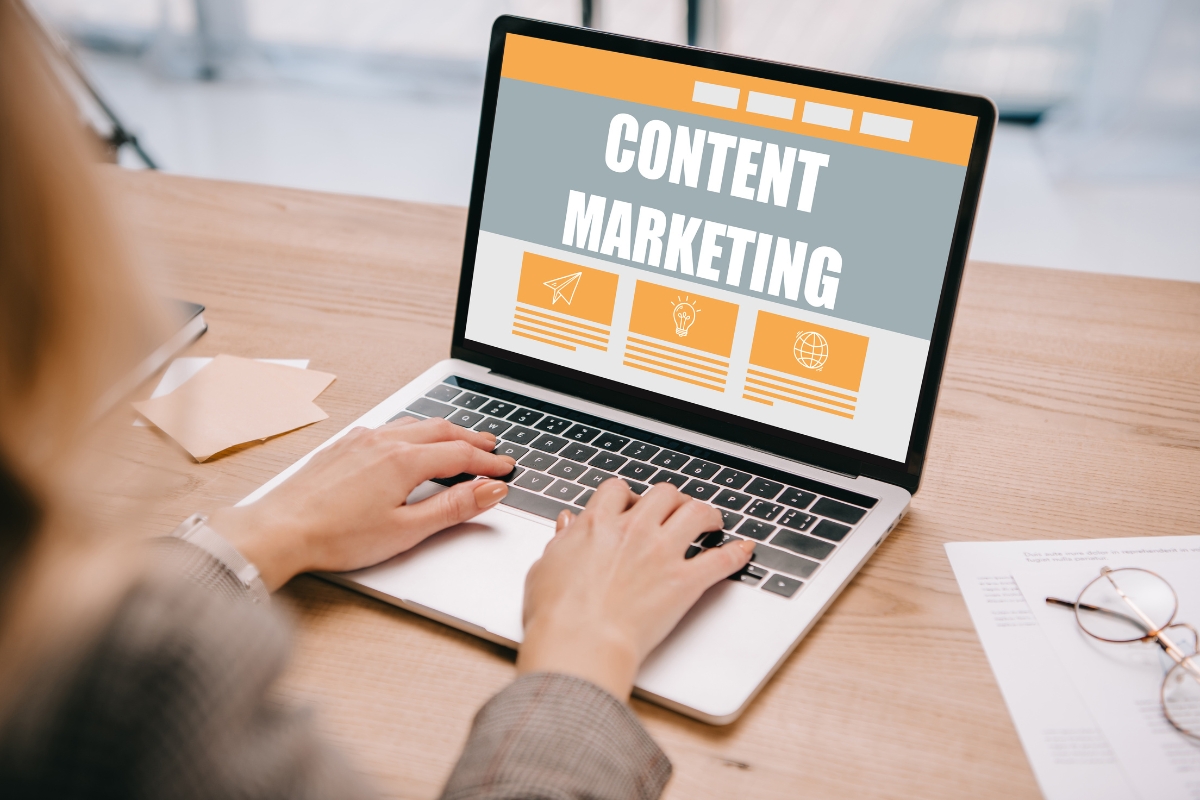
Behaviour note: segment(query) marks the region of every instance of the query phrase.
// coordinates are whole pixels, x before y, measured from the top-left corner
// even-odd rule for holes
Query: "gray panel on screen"
[[[824,245],[838,249],[844,261],[835,309],[812,309],[801,296],[794,302],[748,290],[752,254],[748,253],[740,288],[672,272],[671,276],[811,311],[925,339],[930,339],[966,171],[965,167],[504,78],[498,96],[481,230],[561,249],[569,190],[633,203],[635,222],[638,205],[651,206],[669,215],[678,213],[809,243],[809,251]],[[712,148],[707,146],[698,188],[643,177],[636,167],[622,174],[611,171],[604,162],[610,119],[620,112],[632,114],[642,126],[654,119],[664,120],[674,131],[682,125],[828,154],[829,166],[821,169],[811,214],[795,209],[803,164],[796,164],[787,208],[729,195],[735,152],[730,150],[721,194],[705,190]],[[588,251],[579,252],[653,273],[662,269]],[[712,265],[723,274],[731,251],[729,239],[722,239],[724,254]],[[692,253],[698,252],[701,237],[697,234]]]

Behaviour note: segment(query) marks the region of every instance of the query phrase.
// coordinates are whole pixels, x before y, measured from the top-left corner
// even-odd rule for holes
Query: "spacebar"
[[[532,493],[514,486],[509,486],[508,494],[502,499],[501,503],[554,521],[563,510],[571,510],[571,506],[542,495]]]

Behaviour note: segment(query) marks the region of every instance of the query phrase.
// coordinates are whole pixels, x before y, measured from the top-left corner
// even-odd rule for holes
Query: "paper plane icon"
[[[553,289],[552,306],[561,298],[569,305],[572,303],[574,295],[579,284],[583,272],[576,272],[546,281],[543,285]]]

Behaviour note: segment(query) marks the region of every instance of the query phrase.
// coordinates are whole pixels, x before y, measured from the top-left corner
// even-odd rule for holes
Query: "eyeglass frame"
[[[1185,655],[1183,650],[1162,632],[1174,628],[1183,627],[1192,633],[1196,648],[1200,648],[1200,635],[1190,623],[1174,623],[1179,607],[1178,594],[1169,581],[1151,570],[1134,567],[1112,568],[1105,566],[1100,569],[1100,575],[1085,585],[1074,602],[1054,597],[1046,597],[1046,604],[1073,607],[1076,623],[1084,633],[1100,641],[1117,644],[1153,641],[1175,661],[1176,666],[1167,671],[1160,688],[1160,704],[1165,718],[1179,732],[1191,738],[1200,740],[1200,730],[1192,731],[1183,727],[1172,718],[1166,702],[1165,692],[1170,675],[1179,667],[1190,673],[1200,682],[1200,668],[1196,662],[1196,653]],[[1156,629],[1152,621],[1125,593],[1110,576],[1118,571],[1137,571],[1146,573],[1160,580],[1171,591],[1173,599],[1173,610],[1166,623]],[[1085,610],[1119,616],[1134,622],[1148,633],[1139,639],[1108,639],[1091,632],[1084,624],[1079,615],[1081,606]],[[1121,598],[1137,615],[1140,621],[1126,615],[1080,602],[1087,591],[1095,584],[1106,578]]]

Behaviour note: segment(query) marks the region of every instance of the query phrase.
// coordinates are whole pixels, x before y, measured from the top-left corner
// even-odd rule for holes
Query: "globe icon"
[[[820,370],[827,361],[829,350],[827,341],[820,333],[813,331],[805,331],[797,334],[793,347],[794,356],[800,365],[813,370]]]

